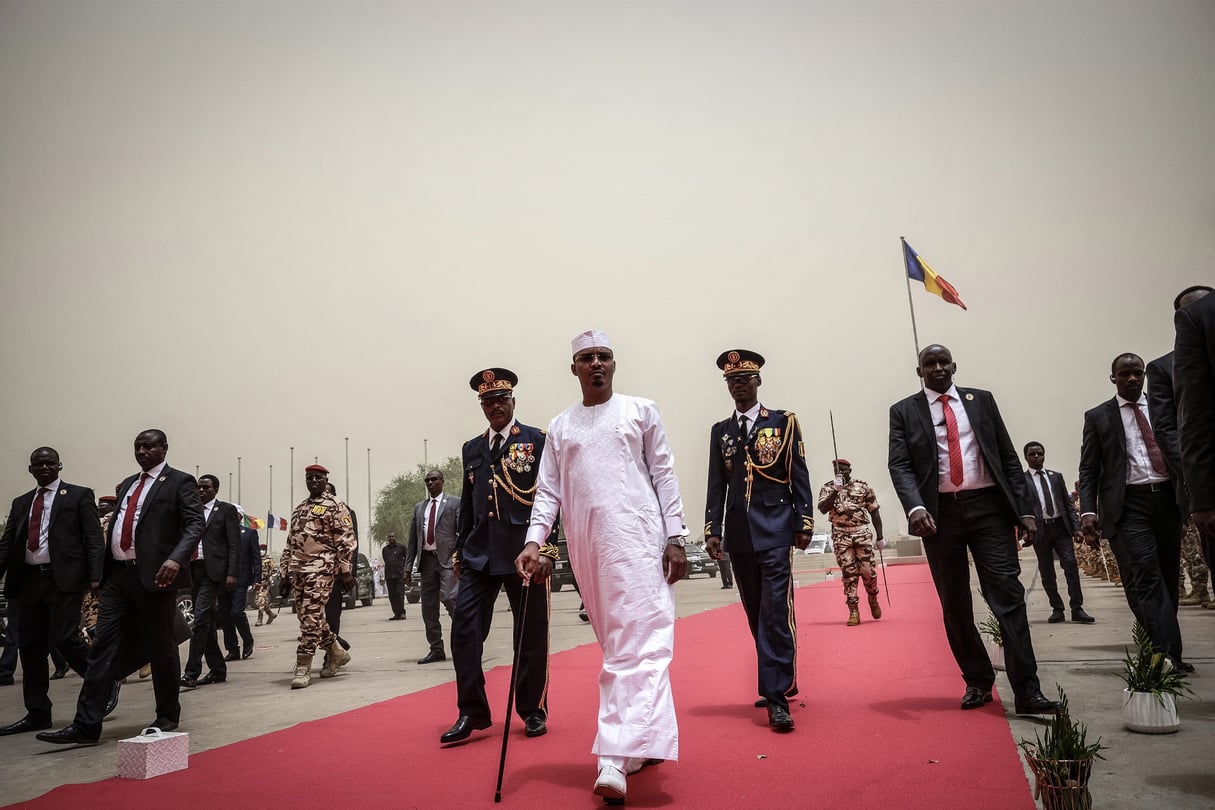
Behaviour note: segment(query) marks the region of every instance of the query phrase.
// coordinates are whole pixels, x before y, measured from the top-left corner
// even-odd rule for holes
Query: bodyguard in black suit
[[[556,550],[554,533],[546,544],[527,592],[526,617],[523,612],[523,582],[516,571],[515,559],[523,549],[545,438],[545,431],[515,421],[513,390],[518,376],[505,368],[490,368],[475,374],[469,384],[476,393],[490,428],[462,445],[463,474],[454,568],[459,581],[452,620],[451,650],[458,684],[458,721],[439,739],[444,745],[466,739],[473,730],[491,726],[491,712],[484,686],[482,657],[499,591],[505,589],[513,617],[513,639],[519,646],[518,675],[514,709],[523,720],[528,738],[546,734],[549,637],[549,590],[547,582]]]
[[[216,633],[217,606],[220,592],[231,592],[237,587],[240,561],[239,540],[239,516],[234,505],[216,500],[220,481],[215,475],[205,474],[198,478],[198,490],[203,507],[205,526],[200,542],[192,554],[190,573],[193,584],[194,618],[188,656],[180,684],[187,688],[226,682],[227,666],[219,646]],[[200,679],[201,666],[205,654],[209,673]]]
[[[107,698],[112,694],[115,671],[128,670],[131,662],[118,660],[117,654],[126,634],[142,634],[151,665],[157,717],[145,726],[168,731],[177,728],[180,716],[179,688],[180,662],[174,632],[175,599],[177,590],[192,587],[187,563],[205,528],[196,480],[190,475],[165,464],[168,443],[163,431],[151,429],[136,435],[133,454],[142,471],[118,485],[119,506],[107,531],[98,622],[74,722],[62,730],[37,734],[39,740],[55,743],[92,744],[98,742]]]
[[[1193,670],[1182,658],[1182,638],[1176,615],[1179,592],[1180,552],[1182,521],[1176,489],[1178,478],[1150,423],[1147,398],[1143,395],[1145,366],[1138,354],[1123,354],[1113,360],[1110,379],[1119,391],[1115,397],[1085,413],[1079,473],[1082,530],[1094,547],[1104,535],[1117,560],[1128,605],[1150,637],[1155,651],[1167,653],[1179,669]]]
[[[1056,556],[1065,575],[1073,621],[1088,624],[1096,622],[1083,608],[1083,598],[1073,539],[1080,536],[1079,519],[1061,474],[1043,467],[1045,456],[1044,446],[1038,442],[1028,442],[1022,450],[1029,469],[1024,473],[1034,510],[1034,516],[1039,529],[1033,543],[1043,587],[1052,608],[1050,624],[1065,621],[1063,602],[1058,590],[1054,561]]]
[[[941,604],[948,641],[967,686],[960,708],[973,709],[991,701],[995,673],[974,621],[967,550],[972,554],[982,592],[1001,627],[1008,675],[1018,714],[1054,713],[1060,705],[1042,696],[1029,630],[1017,551],[1017,526],[1030,543],[1037,533],[1032,507],[1019,460],[991,392],[955,387],[952,379],[957,367],[948,348],[933,344],[920,351],[917,372],[926,388],[890,407],[889,468],[892,482],[908,517],[911,533],[924,539],[925,553]]]
[[[47,656],[50,649],[57,648],[71,667],[83,676],[86,670],[88,650],[78,630],[83,591],[98,587],[102,569],[103,539],[92,490],[60,481],[60,458],[56,450],[44,446],[31,453],[29,471],[39,486],[12,501],[7,526],[0,540],[0,573],[5,573],[5,597],[16,604],[19,624],[18,645],[23,672],[23,696],[27,714],[20,720],[0,729],[0,736],[50,728],[52,720]]]
[[[218,609],[225,648],[229,651],[224,661],[245,660],[254,655],[254,640],[246,611],[249,585],[261,578],[261,556],[256,529],[241,527],[239,531],[237,581],[233,590],[224,590],[219,593]],[[238,522],[240,522],[240,513],[238,508]]]
[[[724,352],[716,359],[736,408],[733,415],[711,427],[706,507],[706,550],[715,560],[729,552],[738,589],[756,646],[759,701],[754,705],[768,708],[770,729],[779,733],[792,731],[795,725],[788,711],[788,697],[797,694],[796,669],[796,619],[793,609],[792,550],[807,548],[813,533],[813,503],[800,428],[795,413],[768,409],[760,404],[757,395],[764,358],[756,352],[741,349]]]
[[[1174,370],[1178,412],[1178,430],[1181,462],[1190,500],[1189,508],[1195,524],[1203,534],[1205,555],[1209,565],[1215,564],[1215,296],[1208,287],[1200,286],[1183,291],[1176,301]]]

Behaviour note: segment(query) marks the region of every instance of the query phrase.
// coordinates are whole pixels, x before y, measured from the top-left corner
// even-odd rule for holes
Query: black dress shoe
[[[157,717],[152,723],[148,724],[145,728],[156,728],[163,732],[170,732],[178,728],[179,722],[165,718],[161,718]]]
[[[94,745],[99,742],[99,735],[89,735],[74,723],[56,732],[41,732],[36,735],[36,739],[43,742],[59,744]]]
[[[781,733],[787,733],[794,730],[794,723],[787,709],[777,706],[768,706],[769,722],[769,726],[774,732]]]
[[[769,703],[768,699],[764,697],[759,697],[754,703],[754,708],[766,708]]]
[[[1058,608],[1053,610],[1048,620],[1048,623],[1060,623],[1065,621],[1065,614],[1062,608]]]
[[[0,676],[0,686],[14,685],[15,681],[14,676],[10,675],[6,676]]]
[[[1072,621],[1077,623],[1090,624],[1095,623],[1095,619],[1090,615],[1081,607],[1072,610]]]
[[[1040,691],[1025,698],[1016,698],[1015,703],[1015,713],[1019,715],[1032,715],[1057,714],[1062,705],[1059,701],[1048,700]]]
[[[5,736],[33,731],[39,731],[50,728],[52,724],[50,720],[37,720],[27,715],[27,716],[9,725],[0,728],[0,736]]]
[[[542,715],[534,714],[529,716],[525,720],[525,733],[527,737],[537,737],[542,736],[547,733],[546,718]]]
[[[482,717],[477,718],[461,715],[453,726],[440,737],[441,744],[448,744],[457,742],[467,739],[473,730],[479,730],[488,729],[492,724],[490,719]]]
[[[445,661],[446,657],[445,653],[441,651],[431,651],[423,658],[418,660],[417,663],[421,665],[437,662]]]
[[[196,677],[188,675],[183,675],[180,680],[179,683],[181,687],[193,689],[199,685],[199,681]]]
[[[231,662],[240,660],[240,656],[238,652],[230,652],[222,659],[226,662]]]
[[[1179,658],[1174,657],[1170,657],[1169,660],[1175,670],[1185,673],[1192,673],[1196,670],[1193,665]]]
[[[54,680],[63,679],[66,675],[67,669],[55,669],[53,673],[49,676],[49,680]]]
[[[210,671],[196,682],[198,686],[224,683],[226,682],[226,675],[217,675],[214,671]]]
[[[110,695],[103,710],[103,719],[113,713],[118,704],[121,685],[121,681],[115,681]]]
[[[254,649],[251,645],[244,648],[241,658],[242,660],[246,660],[250,658],[254,655]]]
[[[965,692],[961,702],[961,709],[968,710],[982,707],[985,703],[990,703],[993,699],[992,693],[990,689],[981,689],[977,687],[968,687]]]

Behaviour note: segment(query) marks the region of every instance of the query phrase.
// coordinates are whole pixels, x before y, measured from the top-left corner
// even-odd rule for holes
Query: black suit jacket
[[[1062,475],[1058,472],[1047,469],[1043,469],[1047,479],[1047,485],[1052,493],[1057,512],[1055,517],[1062,518],[1069,533],[1074,535],[1080,529],[1078,516]],[[1039,530],[1043,527],[1044,516],[1042,512],[1042,506],[1037,494],[1037,487],[1034,481],[1035,472],[1027,470],[1024,474],[1026,484],[1034,511],[1034,516],[1039,523]]]
[[[1179,310],[1175,315],[1176,337],[1174,360],[1175,384],[1177,403],[1180,453],[1192,511],[1215,509],[1215,292]]]
[[[922,390],[891,406],[888,467],[894,487],[906,514],[921,505],[936,521],[938,517],[939,495],[939,465],[936,435],[927,398]],[[959,397],[976,436],[985,465],[1008,507],[1007,517],[1012,524],[1017,523],[1019,516],[1034,515],[1033,505],[1017,455],[992,394],[984,390],[957,387]]]
[[[239,558],[237,575],[239,587],[248,587],[250,584],[261,581],[262,567],[259,536],[256,530],[248,527],[242,527],[240,531],[239,548]]]
[[[104,544],[93,491],[85,487],[61,482],[51,506],[48,534],[48,548],[53,579],[57,588],[64,592],[80,592],[86,590],[91,582],[101,579]],[[7,598],[15,598],[20,592],[24,570],[25,546],[28,535],[29,515],[36,489],[15,498],[9,512],[9,519],[0,541],[0,573],[7,571],[4,593]]]
[[[1183,483],[1175,488],[1178,504],[1183,514],[1189,514],[1188,494],[1184,481],[1179,442],[1174,381],[1174,352],[1170,352],[1150,362],[1146,365],[1146,394],[1149,418],[1156,439],[1164,456],[1170,475],[1174,481]]]
[[[195,477],[166,465],[159,476],[146,484],[151,488],[146,495],[141,516],[135,527],[133,541],[140,581],[145,589],[154,592],[191,588],[189,562],[204,530],[203,512]],[[174,582],[167,588],[158,588],[155,582],[156,573],[167,559],[172,559],[182,566]],[[110,521],[106,541],[106,570],[112,570],[113,555],[109,552],[116,532],[120,532],[119,521],[115,519]],[[140,474],[136,474],[123,481],[118,489],[120,505],[132,493]]]
[[[215,582],[223,582],[227,576],[238,577],[240,554],[239,542],[240,538],[239,515],[234,505],[217,500],[205,525],[202,537],[203,559],[207,577]]]
[[[1116,525],[1122,514],[1126,482],[1128,459],[1126,451],[1126,436],[1116,396],[1085,412],[1079,472],[1081,513],[1094,513],[1099,516],[1102,533],[1107,539],[1115,537]]]

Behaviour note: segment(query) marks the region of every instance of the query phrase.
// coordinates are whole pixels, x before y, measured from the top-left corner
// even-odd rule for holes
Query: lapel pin
[[[167,480],[167,476],[163,476],[163,474],[158,480],[159,482],[163,482]]]
[[[965,396],[965,399],[969,401],[973,401],[974,400],[974,396],[973,394],[968,392]]]

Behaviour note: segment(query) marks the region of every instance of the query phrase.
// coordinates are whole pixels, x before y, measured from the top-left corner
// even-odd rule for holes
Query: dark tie
[[[120,547],[121,551],[127,551],[131,548],[133,541],[133,530],[135,518],[135,513],[138,508],[139,499],[146,482],[151,477],[146,473],[142,473],[139,482],[127,500],[120,536]]]
[[[1049,487],[1049,480],[1045,472],[1038,471],[1039,480],[1041,488],[1043,501],[1043,511],[1044,517],[1054,517],[1055,513],[1053,505],[1053,501]]]
[[[500,456],[503,439],[502,434],[495,434],[491,447],[491,457],[496,459]]]
[[[748,418],[745,414],[740,416],[739,423],[740,437],[745,442],[748,436]]]
[[[1161,450],[1155,438],[1154,433],[1139,403],[1127,403],[1127,407],[1131,407],[1137,423],[1139,430],[1144,441],[1152,468],[1158,475],[1168,475],[1168,469]]]
[[[947,442],[950,466],[950,480],[956,486],[960,486],[964,479],[963,462],[958,427],[955,414],[949,403],[951,397],[947,395],[941,395],[940,400],[942,404],[947,436]]]
[[[435,546],[435,522],[437,503],[437,499],[432,499],[428,517],[425,542],[427,546]]]
[[[41,524],[44,511],[44,496],[50,490],[45,487],[39,487],[36,492],[34,500],[32,505],[28,530],[28,538],[27,547],[29,551],[36,552],[40,546]]]

